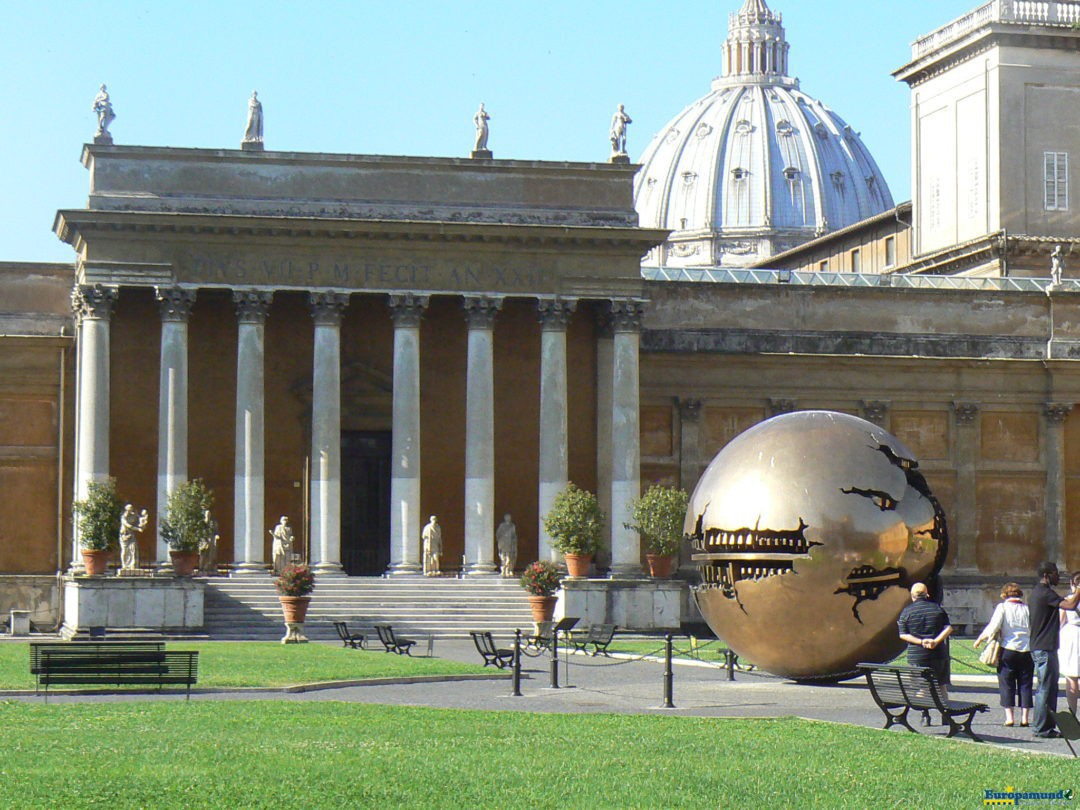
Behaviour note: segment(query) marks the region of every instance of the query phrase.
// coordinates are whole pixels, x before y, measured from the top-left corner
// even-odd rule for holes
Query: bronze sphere
[[[948,545],[945,516],[908,449],[884,429],[852,415],[823,411],[803,411],[770,418],[736,437],[711,461],[690,499],[685,526],[703,582],[695,588],[696,601],[706,622],[737,654],[772,673],[799,680],[841,679],[855,674],[856,663],[888,661],[903,649],[895,622],[909,599],[908,589],[916,580],[935,585]]]

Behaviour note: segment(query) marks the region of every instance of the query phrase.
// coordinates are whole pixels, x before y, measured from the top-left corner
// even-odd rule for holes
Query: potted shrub
[[[306,564],[287,564],[276,580],[276,588],[282,608],[287,632],[280,643],[297,643],[306,642],[307,638],[302,635],[302,628],[315,584],[314,574]]]
[[[168,543],[174,572],[180,576],[191,576],[198,563],[200,548],[213,538],[208,536],[214,530],[205,517],[213,502],[212,494],[200,478],[181,483],[168,497],[165,514],[161,523],[161,536]]]
[[[117,492],[115,479],[110,477],[102,481],[90,483],[84,500],[74,502],[73,509],[78,518],[79,544],[87,575],[94,576],[104,574],[109,554],[117,547],[123,503]]]
[[[600,508],[596,496],[570,482],[555,498],[549,512],[544,518],[545,529],[551,537],[553,546],[564,555],[570,577],[586,577],[594,554],[599,550],[606,517]]]
[[[652,485],[641,498],[634,501],[631,508],[632,522],[624,524],[628,528],[638,532],[645,544],[647,561],[651,576],[656,577],[670,576],[673,560],[679,551],[684,535],[683,529],[689,497],[685,491],[678,488]]]
[[[538,623],[552,620],[557,600],[556,593],[560,587],[561,581],[561,575],[556,565],[550,561],[542,560],[533,563],[526,567],[520,580],[520,584],[526,591],[534,621]]]

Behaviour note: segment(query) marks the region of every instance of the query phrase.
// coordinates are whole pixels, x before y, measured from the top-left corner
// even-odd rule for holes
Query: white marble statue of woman
[[[625,112],[623,104],[619,104],[617,109],[612,118],[610,128],[610,138],[612,149],[614,155],[622,155],[626,154],[627,131],[627,125],[633,122],[629,115]]]
[[[480,103],[479,109],[473,119],[476,130],[476,139],[474,149],[475,152],[487,151],[488,147],[489,125],[490,116],[486,111],[483,103]]]
[[[279,522],[270,533],[273,539],[272,552],[272,565],[275,573],[280,574],[289,562],[294,540],[294,535],[287,516],[280,516]]]
[[[138,513],[131,503],[125,505],[121,516],[119,536],[119,542],[121,553],[121,570],[128,571],[136,570],[139,565],[139,554],[136,534],[142,532],[148,524],[149,517],[146,508]]]
[[[92,109],[98,117],[98,128],[94,139],[107,139],[111,141],[108,131],[109,126],[116,116],[112,107],[110,97],[105,84],[102,84],[93,102]]]
[[[500,560],[501,576],[506,577],[513,577],[517,553],[517,540],[516,527],[511,518],[511,514],[505,514],[502,522],[496,529],[496,544]]]
[[[422,531],[423,555],[423,573],[427,576],[437,576],[440,572],[442,548],[442,531],[436,516],[432,515]]]
[[[1058,244],[1054,248],[1051,254],[1051,282],[1054,287],[1061,285],[1064,268],[1064,254],[1062,245]]]
[[[248,114],[246,128],[243,140],[243,143],[252,144],[259,144],[263,143],[263,116],[262,105],[257,96],[257,92],[254,90],[248,103]]]

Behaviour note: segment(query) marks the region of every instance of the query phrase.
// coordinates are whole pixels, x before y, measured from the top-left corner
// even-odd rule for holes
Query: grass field
[[[987,789],[1059,790],[1075,785],[1076,771],[1064,760],[909,734],[790,719],[750,720],[646,716],[499,713],[318,702],[173,702],[166,703],[49,705],[1,702],[4,753],[0,760],[0,807],[306,807],[589,807],[976,807]]]
[[[282,686],[327,681],[337,681],[415,675],[445,675],[483,672],[483,666],[432,658],[398,656],[379,651],[354,650],[326,644],[283,645],[272,642],[229,642],[195,643],[177,642],[168,644],[170,649],[193,649],[199,651],[199,687],[239,687]],[[24,643],[0,643],[0,689],[34,689],[34,678],[29,672],[29,645]]]

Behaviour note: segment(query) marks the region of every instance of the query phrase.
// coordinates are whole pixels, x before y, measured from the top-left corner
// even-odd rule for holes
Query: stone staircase
[[[407,636],[466,637],[470,630],[488,630],[498,635],[512,635],[514,629],[531,630],[533,625],[526,595],[516,579],[486,578],[455,579],[406,576],[389,578],[320,577],[310,605],[304,631],[311,640],[337,640],[332,621],[347,620],[350,630],[374,633],[373,624],[389,622],[397,633]],[[284,634],[282,613],[271,577],[206,579],[204,618],[206,634],[213,640],[279,640]]]

